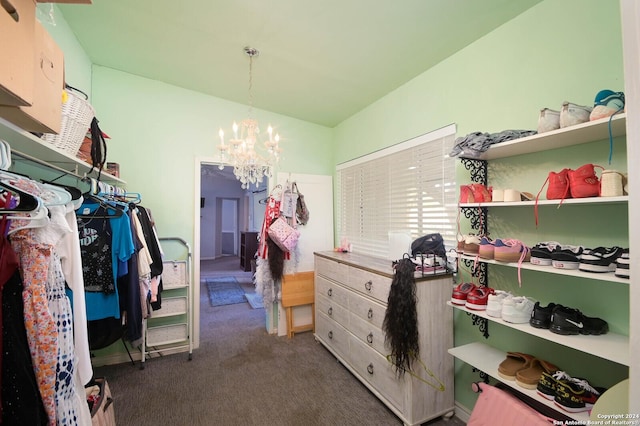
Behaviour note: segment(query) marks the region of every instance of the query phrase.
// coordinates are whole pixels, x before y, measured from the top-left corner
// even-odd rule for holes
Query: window
[[[455,125],[451,125],[356,159],[337,165],[337,229],[339,238],[346,238],[352,245],[354,252],[385,258],[389,255],[389,232],[408,232],[412,240],[429,233],[439,232],[444,238],[447,249],[456,247],[456,232],[457,206],[455,176],[455,161],[447,155],[455,142]]]

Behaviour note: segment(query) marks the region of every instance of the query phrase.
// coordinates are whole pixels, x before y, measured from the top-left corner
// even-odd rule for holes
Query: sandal
[[[524,388],[535,390],[543,373],[552,374],[560,369],[547,361],[534,358],[528,367],[517,371],[515,380],[518,385]]]
[[[535,358],[531,355],[523,353],[517,352],[507,352],[507,358],[500,363],[498,369],[498,374],[503,378],[510,381],[516,380],[516,376],[517,372],[521,370],[529,367],[531,363]]]

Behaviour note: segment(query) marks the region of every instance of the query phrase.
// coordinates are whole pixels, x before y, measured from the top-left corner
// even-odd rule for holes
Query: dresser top
[[[351,266],[359,268],[381,275],[393,278],[394,272],[391,260],[351,252],[347,253],[331,251],[314,252],[314,255],[321,257]],[[424,275],[420,272],[416,272],[415,277],[416,281],[420,281],[432,279],[439,279],[452,273],[448,272],[442,272],[438,271],[437,273],[431,272],[425,272]]]

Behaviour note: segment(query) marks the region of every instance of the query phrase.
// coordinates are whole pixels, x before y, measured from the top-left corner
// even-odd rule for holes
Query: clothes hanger
[[[412,359],[416,360],[427,374],[431,378],[435,381],[431,381],[422,377],[412,370],[414,369],[403,370],[403,372],[406,372],[413,377],[422,382],[434,388],[439,391],[444,392],[445,390],[445,386],[443,382],[437,377],[435,375],[432,370],[428,368],[424,362],[418,357],[412,356]],[[387,354],[386,358],[388,362],[394,365],[393,358],[392,354]]]
[[[0,188],[14,194],[14,198],[18,200],[16,207],[9,209],[0,209],[0,214],[7,213],[23,212],[32,213],[41,209],[42,205],[41,199],[21,189],[16,187],[6,180],[0,180]]]

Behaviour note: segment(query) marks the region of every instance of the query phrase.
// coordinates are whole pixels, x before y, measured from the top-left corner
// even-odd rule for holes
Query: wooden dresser
[[[316,252],[315,257],[315,312],[316,338],[346,367],[407,425],[417,425],[441,416],[451,417],[454,412],[454,358],[446,351],[453,346],[453,319],[451,310],[445,303],[450,299],[452,288],[452,275],[441,275],[417,278],[418,319],[420,342],[420,358],[424,364],[444,386],[444,391],[436,389],[439,385],[438,381],[428,375],[426,369],[416,362],[413,367],[414,373],[435,386],[428,384],[407,373],[399,379],[386,356],[391,352],[385,345],[385,335],[381,327],[385,316],[388,294],[393,278],[391,261],[352,253]]]

